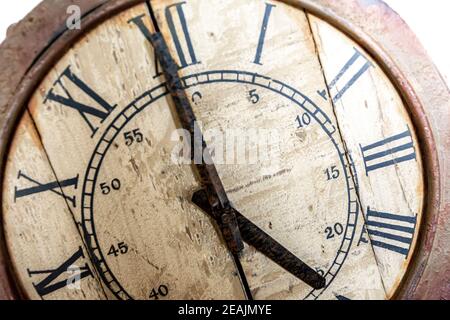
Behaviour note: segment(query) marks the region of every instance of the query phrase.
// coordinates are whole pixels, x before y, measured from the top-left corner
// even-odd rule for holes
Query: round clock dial
[[[147,299],[391,299],[406,273],[414,251],[423,210],[424,186],[419,140],[402,99],[378,63],[361,46],[327,23],[299,7],[279,1],[152,1],[131,7],[106,20],[80,38],[53,67],[36,89],[17,127],[8,155],[3,186],[3,216],[5,236],[14,269],[25,295],[31,298]],[[237,218],[245,245],[239,256],[231,254],[218,223],[196,197],[205,191],[195,164],[202,161],[202,150],[191,149],[192,136],[183,129],[165,75],[165,67],[159,63],[152,36],[160,31],[177,66],[182,88],[196,117],[197,134],[204,137],[211,159]],[[246,226],[258,229],[257,235],[264,235],[325,279],[325,286],[315,289],[248,237]]]

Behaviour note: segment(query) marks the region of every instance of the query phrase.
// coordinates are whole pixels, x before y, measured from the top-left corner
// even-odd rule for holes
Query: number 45
[[[112,245],[109,250],[108,255],[114,255],[116,258],[120,254],[122,255],[127,253],[128,251],[128,246],[124,243],[126,242],[121,242],[117,244],[117,249],[115,245]]]

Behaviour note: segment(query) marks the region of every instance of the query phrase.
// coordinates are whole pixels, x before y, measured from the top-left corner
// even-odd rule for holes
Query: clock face
[[[389,299],[395,294],[413,256],[423,208],[424,186],[420,147],[405,105],[379,64],[355,42],[324,21],[302,9],[279,1],[250,1],[191,0],[185,1],[150,1],[125,10],[83,35],[54,66],[36,89],[18,125],[9,150],[3,185],[3,218],[6,242],[18,281],[27,297],[40,299],[246,299],[245,285],[254,299]],[[242,215],[326,279],[326,287],[315,290],[253,246],[246,244],[238,262],[232,257],[215,221],[191,200],[194,193],[203,187],[191,162],[199,159],[191,147],[191,136],[182,129],[163,72],[149,38],[155,31],[150,9],[179,69],[178,73],[230,202]]]

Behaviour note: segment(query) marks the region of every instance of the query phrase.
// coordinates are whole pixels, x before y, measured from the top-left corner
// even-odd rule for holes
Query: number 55
[[[134,142],[141,143],[143,140],[143,134],[141,133],[139,128],[129,131],[124,133],[125,143],[127,146],[131,146]]]

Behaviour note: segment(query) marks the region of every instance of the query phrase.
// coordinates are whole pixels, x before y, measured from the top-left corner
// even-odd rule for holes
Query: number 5
[[[120,251],[122,254],[126,254],[128,251],[128,247],[124,242],[120,242],[118,245],[118,247]]]
[[[258,103],[260,99],[259,95],[256,93],[256,89],[254,89],[249,91],[249,100],[254,104]]]

